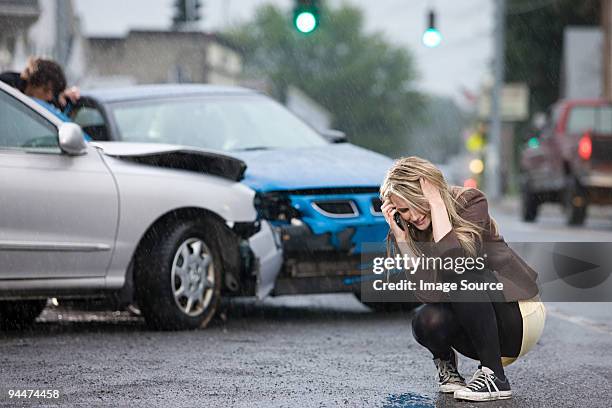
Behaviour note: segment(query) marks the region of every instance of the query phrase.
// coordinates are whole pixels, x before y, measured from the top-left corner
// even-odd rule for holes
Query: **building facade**
[[[0,71],[15,69],[14,63],[17,55],[25,53],[25,49],[28,35],[28,31],[32,25],[39,19],[40,11],[38,0],[0,0]]]
[[[96,82],[87,85],[102,86],[107,83],[145,84],[154,83],[208,83],[232,85],[238,84],[242,68],[242,58],[239,52],[223,39],[215,35],[198,31],[176,31],[137,30],[128,32],[126,37],[114,38],[91,37],[87,39],[87,57],[90,81]]]

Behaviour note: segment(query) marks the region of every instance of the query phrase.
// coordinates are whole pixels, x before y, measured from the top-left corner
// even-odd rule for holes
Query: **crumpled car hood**
[[[273,191],[344,187],[377,187],[382,182],[387,170],[392,165],[393,160],[386,156],[348,143],[339,143],[320,147],[293,149],[278,149],[237,152],[229,153],[245,161],[248,167],[243,183],[260,192]]]
[[[142,164],[165,168],[185,170],[213,175],[236,181],[243,180],[246,169],[246,163],[238,158],[229,156],[220,152],[178,145],[143,143],[115,142],[89,142],[94,146],[101,150],[105,155]]]

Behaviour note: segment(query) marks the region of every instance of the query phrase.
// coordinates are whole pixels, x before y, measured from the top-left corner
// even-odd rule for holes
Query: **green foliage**
[[[410,130],[418,120],[423,103],[421,95],[412,89],[416,77],[411,56],[406,49],[392,46],[379,34],[365,34],[362,11],[347,4],[335,9],[323,8],[320,25],[315,32],[307,35],[299,34],[292,25],[290,13],[285,13],[275,6],[267,5],[259,9],[254,20],[241,26],[226,34],[244,53],[245,75],[252,78],[268,78],[273,85],[272,96],[282,101],[288,86],[293,85],[301,89],[333,114],[335,127],[347,132],[352,142],[389,154],[397,153],[398,146],[403,146]]]
[[[563,48],[563,29],[569,25],[599,25],[600,0],[558,0],[554,2],[542,3],[542,7],[533,7],[533,0],[509,0],[506,21],[507,32],[506,43],[506,82],[516,81],[527,82],[531,93],[530,108],[531,112],[543,111],[559,98],[560,76]]]

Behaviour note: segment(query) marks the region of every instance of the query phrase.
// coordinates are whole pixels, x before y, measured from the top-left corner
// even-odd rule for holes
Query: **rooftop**
[[[157,84],[153,85],[137,85],[128,87],[96,89],[89,90],[81,92],[83,96],[89,96],[104,102],[111,102],[135,100],[182,96],[213,95],[254,95],[258,93],[257,91],[239,87],[202,84]]]

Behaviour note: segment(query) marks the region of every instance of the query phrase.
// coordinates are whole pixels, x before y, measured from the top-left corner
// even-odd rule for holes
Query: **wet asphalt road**
[[[452,397],[437,395],[434,366],[427,352],[412,339],[409,312],[373,313],[350,295],[319,295],[269,299],[262,303],[243,299],[224,304],[224,315],[205,330],[189,332],[153,332],[146,329],[142,320],[127,313],[69,311],[59,308],[48,308],[33,328],[26,332],[0,333],[0,406],[89,406],[248,407],[520,407],[612,407],[612,309],[609,304],[548,304],[549,315],[543,337],[533,351],[506,369],[516,395],[510,401],[474,404],[454,401]],[[567,230],[553,214],[542,219],[536,228],[562,238],[564,233],[576,236],[612,238],[612,225],[608,219],[595,220],[581,230]],[[6,391],[10,389],[59,389],[60,400],[9,400]],[[516,222],[515,217],[500,212],[495,214],[507,235],[519,234],[533,226]],[[465,376],[471,376],[477,364],[463,357],[459,368]]]

